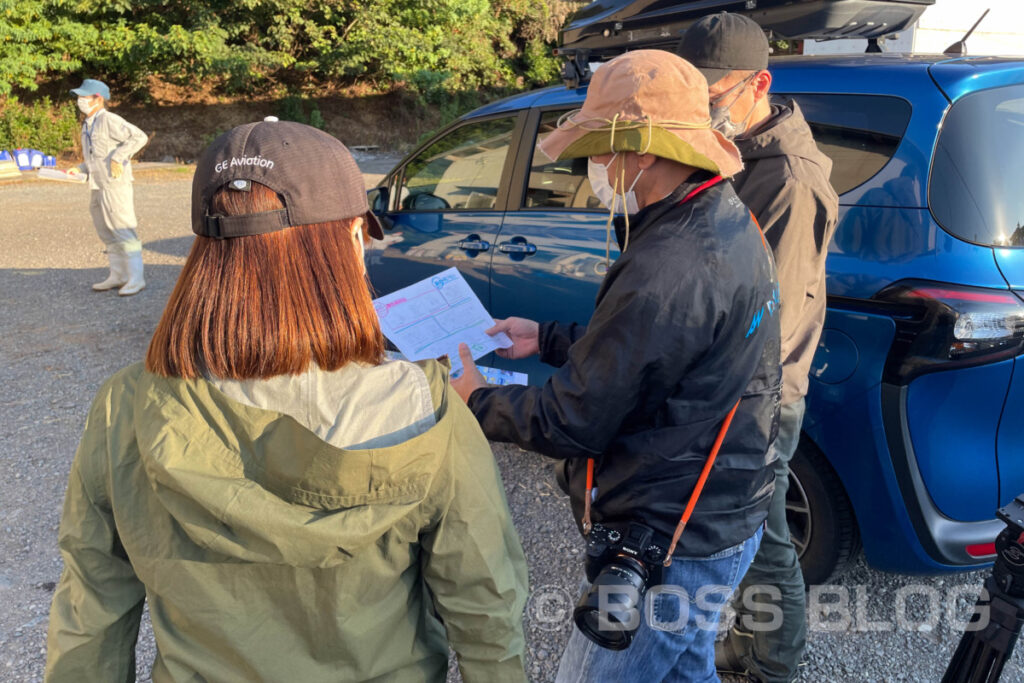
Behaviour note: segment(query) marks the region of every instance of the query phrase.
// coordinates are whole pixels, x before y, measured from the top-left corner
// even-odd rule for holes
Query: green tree
[[[100,75],[118,85],[144,92],[151,76],[186,86],[202,81],[212,82],[228,93],[265,91],[273,85],[289,90],[314,91],[318,84],[363,82],[385,87],[399,79],[434,97],[471,90],[527,87],[550,81],[558,70],[549,48],[570,3],[523,0],[0,0],[0,77],[4,94],[13,88],[32,89],[39,80],[77,71]]]
[[[30,91],[37,90],[39,81],[61,74],[75,71],[81,67],[81,56],[90,52],[90,46],[98,34],[94,27],[55,12],[55,4],[47,0],[0,0],[0,96],[10,94],[14,88]]]

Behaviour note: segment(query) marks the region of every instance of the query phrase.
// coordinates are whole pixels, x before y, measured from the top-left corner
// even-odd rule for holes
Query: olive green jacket
[[[436,425],[397,446],[350,451],[329,445],[290,416],[232,401],[209,381],[160,378],[135,365],[118,373],[104,384],[93,404],[70,475],[58,542],[66,566],[52,601],[48,638],[46,681],[134,681],[134,650],[144,602],[148,604],[158,651],[153,668],[153,681],[445,681],[450,642],[466,681],[525,681],[522,612],[527,590],[525,561],[490,448],[472,415],[447,384],[447,369],[434,361],[421,362],[435,409]]]

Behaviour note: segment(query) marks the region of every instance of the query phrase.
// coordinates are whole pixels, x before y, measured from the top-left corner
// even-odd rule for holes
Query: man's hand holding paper
[[[496,320],[494,326],[486,330],[487,335],[493,335],[505,334],[512,342],[511,346],[497,349],[496,353],[503,358],[512,359],[519,359],[526,358],[539,353],[539,324],[533,320],[515,317],[511,317],[503,320]]]

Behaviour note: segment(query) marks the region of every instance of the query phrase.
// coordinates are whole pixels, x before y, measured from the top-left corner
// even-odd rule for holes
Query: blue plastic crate
[[[14,149],[14,160],[20,170],[29,170],[32,168],[31,163],[31,154],[32,150],[22,148]]]

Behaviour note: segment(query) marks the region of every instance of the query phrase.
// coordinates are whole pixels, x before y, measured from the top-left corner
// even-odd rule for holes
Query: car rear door
[[[489,274],[493,248],[502,224],[510,177],[515,159],[514,141],[527,113],[518,111],[462,121],[446,130],[409,157],[389,176],[385,236],[384,242],[374,242],[368,250],[366,261],[371,281],[377,293],[388,293],[433,275],[446,268],[457,267],[486,308],[490,306]]]
[[[542,321],[552,320],[586,323],[592,314],[597,292],[606,272],[609,260],[613,262],[619,253],[613,234],[609,243],[606,228],[608,213],[593,194],[588,178],[586,158],[550,163],[536,148],[537,141],[551,132],[569,107],[563,106],[531,110],[521,140],[508,207],[492,259],[491,282],[491,312],[497,318],[516,316]],[[530,384],[541,384],[554,370],[535,359],[514,362],[495,358],[496,366],[528,373]]]

